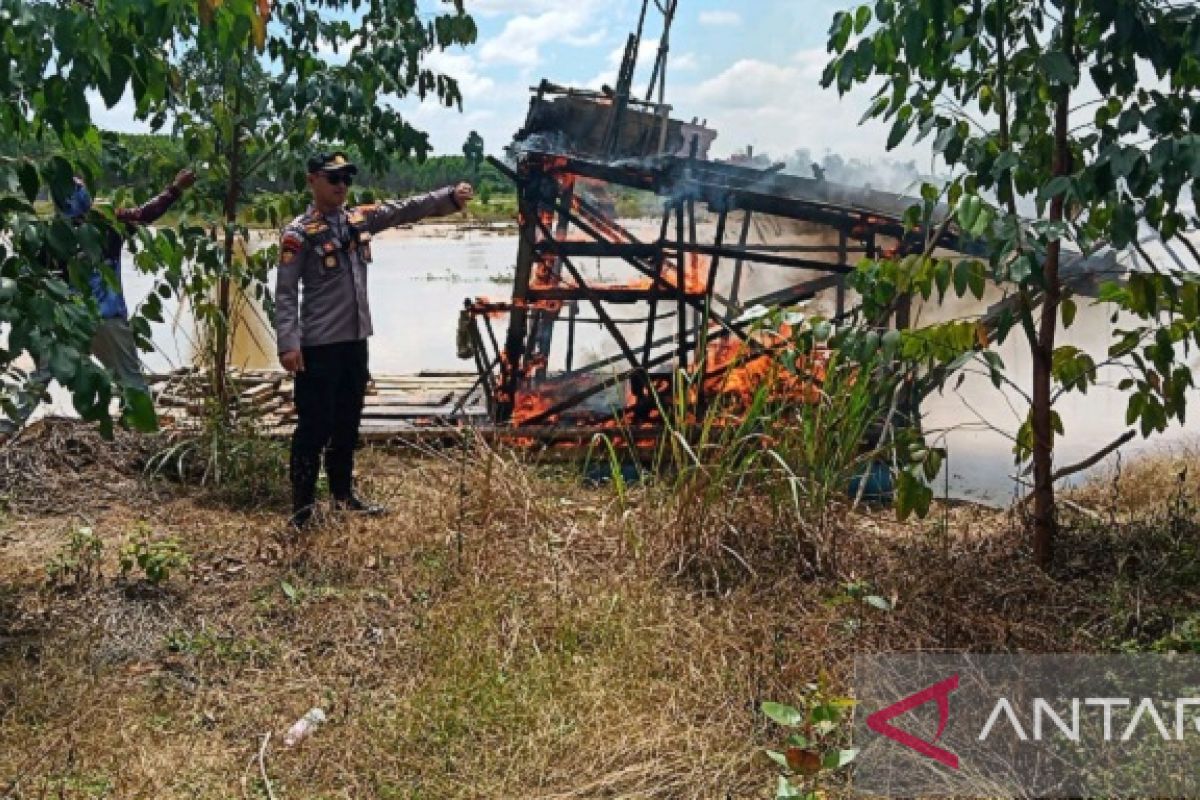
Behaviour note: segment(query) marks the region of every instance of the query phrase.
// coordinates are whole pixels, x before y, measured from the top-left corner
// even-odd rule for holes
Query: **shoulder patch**
[[[304,244],[304,237],[300,232],[290,229],[285,229],[281,237],[280,246],[280,258],[281,264],[286,265],[291,263],[302,248]]]

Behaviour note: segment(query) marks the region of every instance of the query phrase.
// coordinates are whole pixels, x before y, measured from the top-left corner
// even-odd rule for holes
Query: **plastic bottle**
[[[284,736],[284,745],[289,748],[294,746],[313,732],[317,727],[325,722],[327,718],[325,712],[320,708],[312,708],[302,717],[293,724]]]

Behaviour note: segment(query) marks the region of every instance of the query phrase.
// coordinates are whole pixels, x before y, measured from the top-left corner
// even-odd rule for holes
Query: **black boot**
[[[296,531],[301,532],[308,530],[314,524],[314,509],[313,505],[308,505],[295,510],[289,518],[288,523],[289,528]]]
[[[366,501],[352,492],[344,497],[335,497],[332,504],[335,511],[343,511],[370,516],[381,516],[387,513],[387,507]]]

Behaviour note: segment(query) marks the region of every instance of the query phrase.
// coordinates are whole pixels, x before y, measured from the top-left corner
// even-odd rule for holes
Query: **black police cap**
[[[349,161],[345,153],[339,151],[330,153],[321,153],[309,159],[307,163],[307,170],[309,174],[320,172],[345,172],[352,175],[357,174],[357,167]]]

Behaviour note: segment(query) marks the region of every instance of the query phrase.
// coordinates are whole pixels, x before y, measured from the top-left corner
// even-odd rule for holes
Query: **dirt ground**
[[[569,467],[533,465],[503,453],[366,451],[359,462],[365,490],[393,509],[384,519],[330,517],[302,542],[283,537],[280,505],[234,509],[208,490],[146,477],[142,466],[156,442],[126,435],[109,444],[73,423],[52,423],[0,454],[0,796],[22,798],[751,798],[770,797],[776,770],[762,752],[784,736],[758,710],[764,700],[800,703],[813,691],[846,692],[855,653],[923,648],[1051,652],[1195,647],[1196,567],[1195,482],[1174,463],[1157,465],[1160,480],[1121,476],[1139,486],[1176,486],[1174,495],[1100,510],[1106,490],[1078,500],[1093,509],[1064,532],[1058,563],[1047,573],[1033,568],[1014,515],[968,506],[941,506],[926,520],[900,526],[885,512],[850,515],[840,533],[838,574],[816,575],[795,543],[805,531],[785,531],[732,557],[718,582],[683,569],[670,527],[683,511],[647,486],[621,497],[608,486],[588,487]],[[138,541],[174,540],[188,560],[154,586],[142,566],[120,569],[122,549]],[[329,721],[294,749],[281,744],[288,726],[313,706],[325,709]]]

